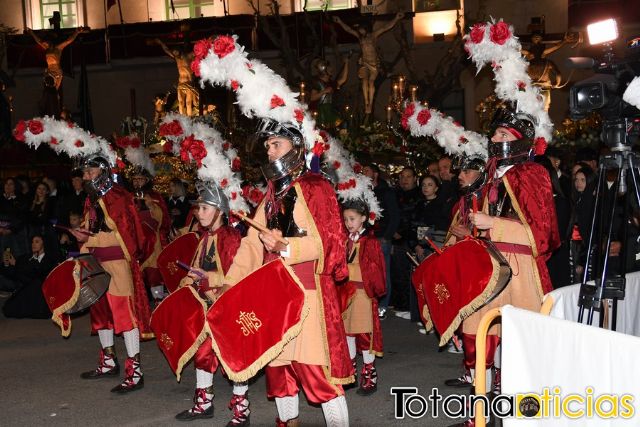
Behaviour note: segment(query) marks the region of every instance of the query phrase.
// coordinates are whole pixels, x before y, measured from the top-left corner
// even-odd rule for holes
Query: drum
[[[428,256],[416,269],[412,277],[412,281],[416,291],[422,318],[428,330],[433,325],[440,335],[440,346],[446,344],[464,319],[491,301],[504,290],[511,278],[511,269],[508,262],[491,241],[481,238],[467,238],[443,249],[441,253],[434,253]]]
[[[167,245],[158,256],[157,265],[164,281],[166,287],[169,292],[173,292],[177,289],[180,282],[187,275],[188,271],[179,267],[176,261],[180,261],[186,264],[190,264],[195,254],[199,240],[197,233],[188,233],[177,238]]]
[[[290,268],[279,258],[258,269],[220,296],[207,313],[207,322],[211,333],[214,350],[230,379],[239,382],[245,381],[257,374],[259,370],[281,353],[286,343],[298,335],[309,310],[303,286]]]
[[[52,312],[52,320],[61,327],[63,336],[68,336],[71,328],[70,314],[86,309],[98,300],[107,291],[111,277],[91,254],[82,254],[74,258],[62,262],[51,271],[43,283],[42,289],[45,300]]]
[[[196,352],[198,348],[206,339],[209,333],[206,321],[206,304],[191,286],[186,286],[174,291],[159,304],[154,311],[151,318],[151,328],[155,334],[159,346],[179,382],[182,369]]]

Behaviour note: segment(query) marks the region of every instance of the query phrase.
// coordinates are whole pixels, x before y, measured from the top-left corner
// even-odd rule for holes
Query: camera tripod
[[[592,325],[594,312],[599,311],[599,326],[603,328],[605,316],[604,308],[607,300],[611,300],[612,310],[611,330],[616,330],[617,302],[624,299],[626,282],[628,244],[627,240],[628,224],[630,217],[630,207],[640,207],[640,193],[638,185],[639,175],[640,157],[627,146],[618,146],[609,154],[600,157],[597,178],[597,185],[585,265],[578,301],[579,310],[578,322],[583,323],[584,311],[588,309],[587,324]],[[622,231],[619,239],[622,244],[621,250],[618,256],[620,264],[619,270],[615,275],[610,271],[611,249],[614,222],[617,211],[619,194],[623,199]],[[609,190],[606,178],[607,172],[617,170],[617,177]],[[588,284],[590,266],[593,261],[594,284]],[[627,188],[627,181],[631,181],[633,188]],[[610,206],[606,205],[604,198],[609,199]],[[606,234],[602,234],[606,225]],[[607,191],[611,192],[607,198]]]

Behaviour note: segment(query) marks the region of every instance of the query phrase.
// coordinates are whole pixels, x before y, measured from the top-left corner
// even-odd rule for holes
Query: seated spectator
[[[0,290],[4,292],[13,291],[13,295],[7,300],[3,308],[6,317],[16,317],[49,318],[51,314],[42,293],[42,284],[47,276],[57,264],[57,258],[45,252],[43,236],[35,235],[31,241],[31,254],[15,258],[10,252],[5,252],[3,259],[3,267],[0,273]]]

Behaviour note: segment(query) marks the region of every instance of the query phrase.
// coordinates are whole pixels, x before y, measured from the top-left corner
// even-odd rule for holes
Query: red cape
[[[319,174],[307,173],[297,180],[300,185],[306,203],[315,223],[322,241],[323,253],[317,263],[316,273],[320,279],[320,286],[318,290],[322,295],[324,325],[329,348],[327,350],[330,357],[330,368],[331,381],[335,383],[351,383],[354,372],[348,350],[344,326],[341,315],[341,310],[336,287],[336,282],[340,282],[348,278],[348,270],[346,262],[346,247],[344,243],[344,237],[346,233],[334,189],[328,181]]]
[[[165,247],[168,243],[168,237],[171,230],[171,218],[165,201],[161,194],[153,190],[148,192],[153,201],[158,204],[162,211],[162,220],[159,226],[159,233],[162,247]]]
[[[538,268],[542,289],[545,294],[553,290],[551,280],[547,269],[546,262],[551,255],[560,245],[560,240],[551,183],[548,171],[541,165],[531,162],[527,162],[515,166],[506,172],[503,178],[514,208],[530,236],[531,249]]]
[[[364,289],[368,297],[372,299],[372,314],[373,336],[371,350],[382,356],[383,349],[382,335],[379,316],[378,315],[378,299],[386,294],[386,274],[384,256],[379,242],[372,233],[364,235],[359,239],[360,245],[359,260]]]
[[[99,204],[104,211],[105,217],[110,219],[115,223],[119,237],[120,244],[131,269],[134,287],[133,303],[136,317],[142,338],[152,338],[153,334],[150,328],[150,311],[148,299],[138,260],[147,259],[153,249],[148,247],[145,240],[145,235],[134,202],[133,195],[119,185],[115,184],[104,196],[99,199]],[[90,207],[88,198],[84,210]]]

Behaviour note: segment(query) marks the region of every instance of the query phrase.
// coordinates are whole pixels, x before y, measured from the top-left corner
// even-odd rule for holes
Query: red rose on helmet
[[[376,214],[374,212],[370,212],[369,215],[369,219],[370,221],[374,221],[376,217]]]
[[[24,142],[25,140],[25,134],[24,136],[27,127],[25,122],[24,120],[20,120],[17,124],[13,132],[14,138],[19,141]]]
[[[58,140],[54,137],[52,137],[50,141],[50,144],[53,145],[57,145],[59,144]]]
[[[173,150],[173,143],[170,141],[165,141],[165,143],[163,145],[163,151],[166,153],[171,153]]]
[[[84,142],[80,140],[76,140],[75,144],[74,145],[79,148],[83,147],[84,146]]]
[[[139,148],[141,144],[141,143],[140,139],[136,136],[129,138],[129,143],[131,148]]]
[[[296,121],[301,124],[304,118],[304,114],[302,110],[300,109],[295,109],[294,112]]]
[[[547,143],[546,139],[543,137],[536,137],[534,141],[534,151],[535,155],[544,155],[545,151],[546,151]]]
[[[220,182],[220,186],[223,190],[228,185],[228,181],[226,178],[224,179]]]
[[[235,50],[235,42],[233,38],[229,36],[218,36],[213,43],[213,51],[219,58],[223,58]]]
[[[354,163],[353,168],[354,172],[358,174],[360,174],[362,171],[362,166],[358,163]]]
[[[231,169],[234,171],[239,171],[241,167],[241,161],[239,157],[235,157],[232,162]]]
[[[480,23],[476,23],[472,28],[470,32],[470,40],[474,43],[479,43],[483,40],[485,32],[485,25]]]
[[[236,192],[232,192],[230,196],[231,196],[230,199],[232,200],[236,200],[237,196],[237,193]]]
[[[272,109],[277,107],[284,106],[285,104],[284,100],[280,97],[276,95],[273,95],[270,102],[270,108]]]
[[[417,115],[417,119],[418,123],[422,126],[427,124],[431,117],[431,113],[428,109],[424,109]]]
[[[490,40],[497,44],[502,45],[510,38],[511,34],[509,27],[506,23],[501,21],[491,26],[490,33]]]
[[[183,132],[182,128],[180,124],[177,120],[173,120],[172,122],[166,123],[161,124],[159,131],[161,136],[177,136],[182,134]]]
[[[325,145],[324,143],[316,142],[313,148],[312,149],[312,153],[318,157],[321,157],[325,150]]]
[[[342,164],[338,161],[334,161],[333,166],[334,169],[339,169],[341,165]]]
[[[35,135],[42,133],[44,129],[43,126],[42,122],[41,122],[37,120],[32,120],[28,122],[28,128],[31,133]]]
[[[239,82],[236,80],[231,80],[230,85],[232,89],[232,90],[237,91],[240,86]]]
[[[207,39],[202,39],[195,43],[193,51],[196,58],[200,59],[200,60],[205,58],[208,54],[208,53],[212,46],[212,43]]]

